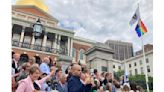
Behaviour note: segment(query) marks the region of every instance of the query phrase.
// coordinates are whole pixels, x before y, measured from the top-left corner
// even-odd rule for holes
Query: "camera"
[[[52,80],[51,86],[52,90],[56,90],[58,83],[58,81],[56,80]]]

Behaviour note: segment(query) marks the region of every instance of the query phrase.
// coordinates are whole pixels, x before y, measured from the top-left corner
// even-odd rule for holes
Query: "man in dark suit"
[[[57,90],[60,92],[68,92],[68,87],[67,86],[66,79],[67,79],[65,74],[62,74],[59,79],[59,83],[57,85]]]
[[[77,64],[74,64],[72,67],[72,75],[68,81],[68,92],[89,92],[91,89],[91,81],[89,80],[84,81],[84,82],[83,84],[80,80],[81,70],[81,66]]]
[[[20,72],[18,70],[19,65],[18,67],[18,62],[20,58],[20,54],[17,54],[17,53],[13,55],[12,66],[12,67],[15,71],[15,73],[16,73]]]

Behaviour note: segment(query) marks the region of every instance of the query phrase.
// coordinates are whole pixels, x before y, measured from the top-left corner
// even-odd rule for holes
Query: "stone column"
[[[57,49],[60,49],[60,45],[61,35],[58,35],[58,42]]]
[[[57,34],[55,34],[55,38],[53,43],[54,53],[56,53],[57,45]]]
[[[22,30],[20,39],[19,43],[20,41],[19,46],[20,48],[22,45],[23,39],[24,39],[25,27],[23,25]]]
[[[31,49],[33,49],[35,42],[35,37],[36,36],[32,35],[31,47]]]
[[[45,51],[46,47],[45,49],[46,46],[47,38],[47,33],[46,31],[43,38],[42,47],[42,51]]]
[[[73,48],[73,38],[70,38],[71,42],[70,40],[70,55],[72,58]]]
[[[107,61],[108,72],[113,74],[113,64],[111,60],[107,60],[106,63]]]
[[[70,44],[71,40],[69,36],[68,38],[68,41],[67,46],[68,44],[67,49],[68,53],[67,51],[68,55],[69,57],[70,55]]]

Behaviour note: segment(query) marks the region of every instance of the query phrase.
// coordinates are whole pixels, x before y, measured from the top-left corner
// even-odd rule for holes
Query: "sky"
[[[59,20],[59,22],[58,26],[62,28],[69,29],[75,32],[75,36],[77,36],[85,38],[99,42],[104,42],[109,39],[113,40],[117,40],[134,43],[133,44],[134,51],[140,50],[142,46],[141,42],[141,38],[138,37],[135,31],[136,23],[132,26],[129,25],[129,22],[137,8],[138,4],[139,2],[139,4],[141,19],[144,23],[148,30],[148,32],[144,35],[143,40],[144,45],[145,44],[149,44],[147,43],[153,44],[153,0],[44,0],[49,9],[48,13],[55,17],[55,18]],[[15,4],[16,0],[12,0],[12,4]]]

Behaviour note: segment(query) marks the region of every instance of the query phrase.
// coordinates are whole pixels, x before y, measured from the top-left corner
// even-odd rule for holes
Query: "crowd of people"
[[[16,53],[12,54],[12,92],[144,92],[142,88],[143,87],[138,86],[134,83],[131,84],[124,82],[124,78],[122,75],[119,80],[115,79],[112,73],[106,72],[102,72],[100,75],[100,72],[96,69],[92,72],[85,66],[81,64],[77,63],[71,63],[65,71],[65,73],[62,72],[62,65],[58,66],[57,67],[57,62],[52,60],[48,56],[43,58],[44,59],[40,61],[41,63],[36,62],[35,57],[30,57],[28,61],[23,63],[20,59],[20,54]]]

